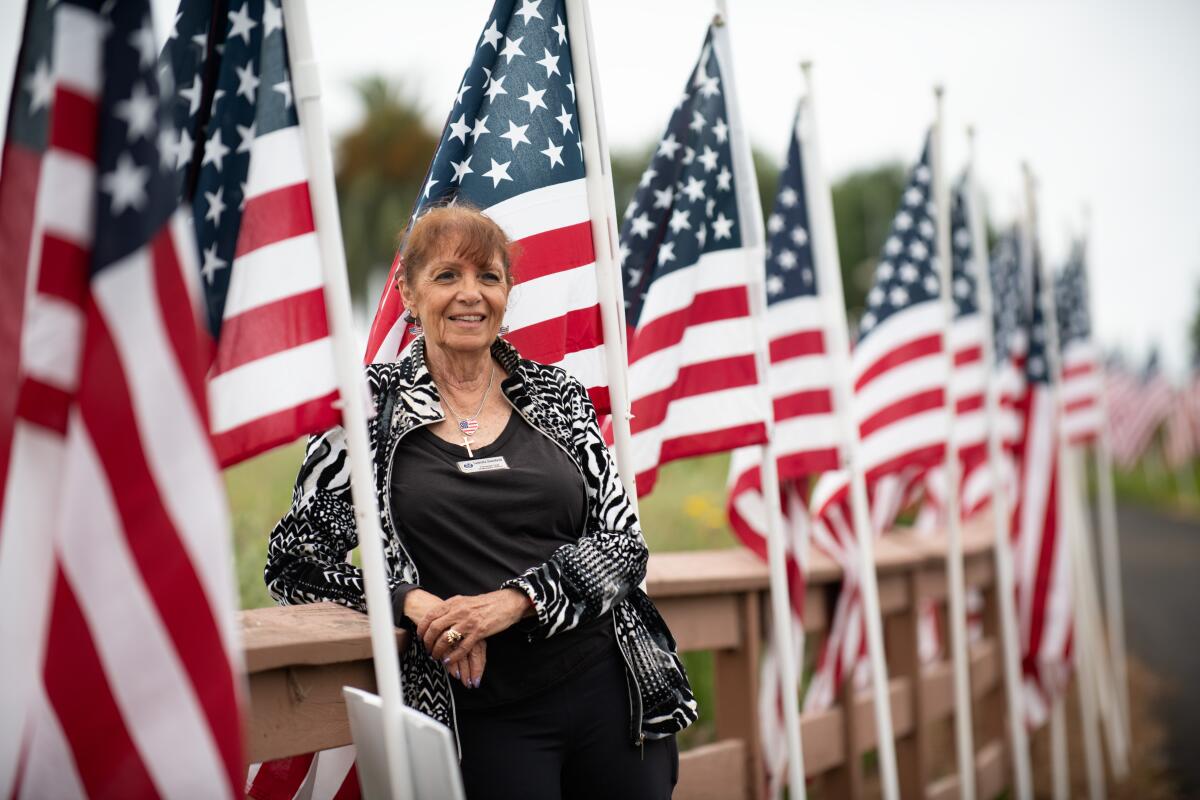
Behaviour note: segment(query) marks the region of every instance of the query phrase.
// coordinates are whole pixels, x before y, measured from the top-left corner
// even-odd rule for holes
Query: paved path
[[[1173,517],[1136,507],[1122,507],[1119,512],[1123,583],[1128,648],[1162,678],[1172,683],[1174,691],[1161,710],[1170,736],[1170,760],[1187,796],[1200,796],[1200,521]]]

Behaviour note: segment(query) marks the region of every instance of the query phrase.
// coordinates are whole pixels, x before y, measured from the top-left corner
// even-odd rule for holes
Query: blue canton
[[[93,275],[145,246],[158,234],[178,206],[173,166],[164,145],[176,139],[165,104],[160,102],[154,34],[147,0],[135,0],[120,3],[73,3],[98,12],[107,22],[103,47],[103,87],[99,107],[97,151],[97,202],[91,270]]]
[[[951,204],[951,232],[952,272],[951,290],[955,306],[955,318],[960,319],[979,313],[972,237],[969,222],[969,200],[967,196],[967,185],[964,178],[955,186]]]
[[[32,152],[44,153],[49,143],[49,120],[54,98],[53,27],[54,13],[48,0],[35,0],[27,5],[24,30],[16,68],[16,77],[8,113],[6,144],[18,145]]]
[[[873,286],[867,295],[867,310],[860,320],[860,339],[866,339],[872,330],[894,314],[921,303],[939,299],[940,282],[937,274],[935,208],[932,196],[929,138],[927,138],[920,160],[910,173],[901,200],[901,205],[893,219],[890,232],[875,270]]]
[[[642,175],[637,193],[625,211],[620,234],[620,254],[623,274],[627,324],[636,327],[648,289],[655,279],[697,263],[702,253],[735,248],[742,246],[726,109],[722,88],[722,73],[712,47],[712,31],[710,27],[698,63],[693,70],[649,166]]]
[[[802,296],[816,296],[817,287],[810,235],[810,228],[800,147],[794,124],[785,167],[781,174],[772,212],[767,221],[768,243],[766,254],[766,287],[768,306]]]
[[[997,364],[1006,362],[1013,358],[1015,337],[1025,323],[1025,309],[1023,284],[1020,262],[1020,247],[1018,233],[1013,229],[1001,235],[992,254],[991,264],[989,269],[993,300],[993,335],[995,360]]]
[[[1055,299],[1061,349],[1065,349],[1070,343],[1089,340],[1091,336],[1091,324],[1088,306],[1088,288],[1083,247],[1082,243],[1076,242],[1073,246],[1068,260],[1061,271],[1055,278]]]
[[[1041,255],[1035,242],[1032,257],[1032,263],[1029,278],[1031,286],[1033,302],[1029,328],[1029,341],[1025,372],[1027,380],[1032,384],[1049,384],[1051,379],[1050,370],[1047,358],[1048,353],[1047,344],[1048,327],[1043,309],[1042,296]]]
[[[498,0],[478,43],[472,62],[463,78],[418,202],[417,213],[434,203],[463,199],[483,209],[531,190],[583,178],[584,172],[565,8],[563,0],[521,0],[519,10],[511,0]]]
[[[209,326],[214,337],[219,337],[230,277],[242,221],[254,137],[298,124],[290,78],[281,6],[272,0],[232,0],[223,19],[212,19],[213,3],[182,0],[161,59],[176,87],[171,106],[178,137],[173,150],[180,196],[192,206]],[[218,40],[208,41],[214,29]]]

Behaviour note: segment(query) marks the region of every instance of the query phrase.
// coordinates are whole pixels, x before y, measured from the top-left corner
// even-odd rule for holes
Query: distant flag
[[[628,340],[629,384],[632,407],[633,458],[639,495],[652,490],[659,466],[673,460],[764,442],[767,408],[755,361],[755,323],[749,291],[762,282],[763,236],[753,204],[759,203],[749,150],[732,97],[724,27],[710,27],[698,59],[630,206],[626,209],[620,235]],[[770,285],[780,297],[782,273]]]
[[[1069,442],[1076,444],[1089,443],[1098,435],[1103,421],[1100,399],[1103,383],[1098,347],[1093,339],[1084,245],[1077,241],[1072,248],[1069,259],[1054,281],[1062,365],[1063,382],[1061,389],[1064,434]]]
[[[192,205],[208,325],[217,348],[209,376],[212,433],[223,467],[338,423],[336,379],[321,264],[309,193],[309,173],[291,82],[282,10],[276,0],[233,0],[214,26],[213,11],[226,5],[199,0],[182,0],[162,58],[174,80],[173,114],[179,139],[171,146],[184,200]]]
[[[1109,372],[1108,379],[1108,418],[1114,462],[1123,469],[1132,469],[1142,458],[1150,446],[1156,433],[1168,415],[1172,400],[1173,388],[1159,368],[1158,354],[1156,350],[1151,352],[1146,364],[1140,374],[1133,374],[1119,367]]]
[[[1056,408],[1047,346],[1048,330],[1042,307],[1042,276],[1037,262],[1041,257],[1035,240],[1032,250],[1033,264],[1027,269],[1033,302],[1027,330],[1028,351],[1025,363],[1026,391],[1018,406],[1024,418],[1023,435],[1017,451],[1020,465],[1019,486],[1013,514],[1014,567],[1027,722],[1039,727],[1046,719],[1055,697],[1064,692],[1070,669],[1073,606],[1069,558],[1065,529],[1060,525],[1058,467],[1060,408]]]
[[[563,367],[585,385],[600,414],[608,411],[609,399],[594,253],[566,9],[563,0],[515,3],[510,0],[497,0],[457,92],[414,216],[436,203],[466,201],[483,210],[515,241],[514,287],[505,320],[507,338],[527,358]],[[396,360],[412,338],[395,283],[400,265],[397,258],[381,297],[368,339],[367,362]]]
[[[1023,438],[1024,418],[1017,405],[1026,392],[1025,363],[1028,351],[1028,320],[1032,310],[1029,300],[1028,280],[1022,268],[1020,235],[1015,228],[1001,234],[992,253],[989,269],[993,300],[992,321],[994,366],[999,404],[997,424],[1000,428],[1000,437],[1007,453],[1015,452]]]
[[[772,212],[767,221],[768,243],[766,254],[766,322],[769,350],[767,383],[774,414],[774,442],[787,526],[787,569],[789,596],[797,633],[793,640],[800,641],[804,595],[804,560],[808,545],[808,516],[804,501],[810,476],[838,467],[837,424],[833,413],[831,367],[826,349],[826,321],[816,277],[799,129],[805,112],[803,104],[796,117]],[[761,467],[767,451],[760,445],[736,449],[730,462],[728,512],[731,527],[741,543],[766,562],[767,558],[767,510],[762,491]],[[782,789],[786,763],[786,734],[780,703],[795,702],[794,687],[790,695],[782,690],[776,655],[773,650],[765,656],[760,687],[760,719],[769,779],[775,796]]]
[[[867,295],[867,309],[860,321],[860,335],[851,356],[854,419],[861,437],[860,454],[871,500],[871,525],[877,536],[892,525],[897,514],[913,500],[927,471],[945,460],[947,429],[945,390],[950,378],[942,343],[945,318],[936,261],[936,216],[932,193],[929,140],[910,174]],[[866,653],[862,604],[855,575],[859,558],[849,502],[849,474],[843,470],[820,476],[811,499],[813,540],[843,566],[847,577],[806,701],[806,708],[826,707]]]
[[[25,289],[5,297],[7,332],[4,391],[16,396],[3,407],[4,453],[11,458],[0,508],[0,592],[7,611],[0,626],[3,708],[0,718],[0,791],[25,797],[236,797],[242,792],[243,749],[229,520],[223,486],[208,434],[194,236],[176,197],[173,159],[161,147],[175,138],[159,100],[153,27],[147,0],[112,2],[29,2],[8,126],[0,198],[6,217],[0,233],[0,273],[5,286]]]

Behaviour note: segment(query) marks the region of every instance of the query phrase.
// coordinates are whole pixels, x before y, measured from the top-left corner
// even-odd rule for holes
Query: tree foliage
[[[379,76],[368,76],[354,84],[364,111],[361,121],[339,139],[336,149],[336,182],[352,292],[359,298],[364,294],[370,272],[389,269],[401,234],[407,222],[438,143],[438,136],[424,121],[422,110],[407,86]]]

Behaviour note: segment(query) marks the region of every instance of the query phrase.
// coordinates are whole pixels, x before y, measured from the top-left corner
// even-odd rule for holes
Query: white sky
[[[1040,178],[1041,227],[1052,264],[1064,257],[1070,234],[1081,225],[1084,203],[1092,207],[1092,266],[1099,337],[1140,358],[1154,341],[1161,344],[1168,367],[1180,371],[1186,360],[1186,330],[1200,287],[1200,3],[1193,0],[1007,0],[842,0],[838,2],[729,0],[737,78],[745,123],[757,145],[781,155],[801,82],[798,60],[814,59],[825,170],[834,176],[888,159],[913,160],[933,110],[931,86],[945,83],[949,160],[959,166],[966,156],[965,125],[977,128],[978,173],[991,202],[992,222],[1003,224],[1017,212],[1021,189],[1019,163],[1027,158]],[[433,126],[440,126],[491,6],[490,0],[453,0],[419,3],[402,0],[309,0],[331,127],[336,132],[354,124],[359,111],[349,82],[372,71],[403,79],[419,92]],[[642,145],[658,137],[697,53],[714,6],[693,0],[597,0],[592,10],[608,133],[614,148]],[[24,2],[0,1],[0,87],[11,86]],[[176,7],[176,0],[152,0],[161,31]]]

